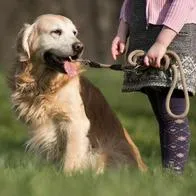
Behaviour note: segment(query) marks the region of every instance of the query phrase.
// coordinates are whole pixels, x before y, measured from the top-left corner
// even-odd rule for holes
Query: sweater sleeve
[[[178,33],[182,28],[186,22],[187,18],[188,18],[190,13],[194,8],[196,5],[196,0],[173,0],[169,9],[164,20],[163,24],[168,27],[172,29]]]
[[[120,16],[120,20],[122,20],[127,23],[129,23],[130,13],[131,9],[130,5],[131,7],[131,0],[124,0],[123,4],[121,8]]]

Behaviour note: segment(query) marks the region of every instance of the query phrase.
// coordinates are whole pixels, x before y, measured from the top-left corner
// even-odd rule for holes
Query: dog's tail
[[[143,172],[146,172],[148,169],[146,165],[143,161],[140,154],[139,150],[133,141],[128,133],[128,132],[124,127],[124,131],[125,137],[130,146],[131,152],[131,153],[135,159],[139,169]]]

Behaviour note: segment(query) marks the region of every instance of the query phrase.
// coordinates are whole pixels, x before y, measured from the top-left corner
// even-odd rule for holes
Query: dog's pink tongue
[[[73,77],[77,75],[78,73],[77,68],[75,64],[68,61],[65,61],[64,63],[64,67],[65,71],[69,77]]]

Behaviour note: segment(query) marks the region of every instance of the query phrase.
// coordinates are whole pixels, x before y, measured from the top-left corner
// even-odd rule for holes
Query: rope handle
[[[168,113],[172,118],[176,119],[180,119],[185,118],[188,114],[190,107],[190,103],[188,91],[186,83],[186,81],[182,65],[182,63],[179,56],[173,51],[169,50],[166,54],[171,58],[169,59],[173,59],[177,62],[175,63],[177,64],[173,63],[170,65],[172,70],[173,70],[173,76],[174,78],[169,91],[166,98],[166,109]],[[180,77],[183,89],[185,100],[185,109],[183,113],[178,115],[175,114],[171,111],[170,106],[171,97],[172,95],[178,80],[178,70],[180,74]]]
[[[145,52],[142,50],[136,50],[132,51],[128,56],[128,60],[127,58],[129,65],[124,67],[126,67],[126,68],[130,67],[131,64],[131,67],[134,67],[138,65],[138,64],[144,66],[145,66],[144,63],[143,58],[144,60]],[[163,70],[167,70],[169,68],[170,64],[170,59],[167,54],[165,54],[162,59],[161,62],[161,67],[159,69]]]
[[[180,59],[180,58],[174,51],[168,50],[161,60],[161,65],[160,69],[163,70],[167,70],[170,66],[173,72],[173,80],[170,88],[166,97],[166,103],[165,103],[167,114],[168,112],[169,116],[175,119],[181,119],[186,117],[188,113],[190,108],[190,104],[188,92],[186,82],[184,73],[181,60]],[[178,115],[173,113],[171,110],[170,106],[171,98],[179,78],[178,77],[178,71],[179,71],[183,89],[185,100],[185,109],[183,113]],[[135,50],[129,54],[128,57],[128,63],[131,64],[125,67],[127,68],[130,66],[136,66],[142,62],[143,65],[143,59],[145,55],[145,52],[142,50]]]

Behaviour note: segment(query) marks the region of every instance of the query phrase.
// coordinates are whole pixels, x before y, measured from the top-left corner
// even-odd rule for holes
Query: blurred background
[[[7,86],[6,75],[10,65],[13,63],[15,53],[14,50],[15,39],[17,34],[24,23],[32,23],[40,14],[61,14],[70,18],[75,24],[79,31],[79,37],[85,46],[85,50],[84,57],[104,63],[113,63],[110,51],[110,46],[117,29],[120,9],[123,0],[34,0],[0,0],[0,23],[1,27],[0,34],[0,195],[29,195],[38,196],[60,195],[68,191],[69,195],[102,195],[100,196],[109,195],[130,195],[129,192],[134,191],[133,195],[170,195],[174,196],[195,195],[196,171],[196,123],[195,119],[196,115],[196,103],[195,98],[191,98],[190,125],[192,132],[191,152],[185,178],[174,179],[162,176],[161,167],[158,127],[147,98],[142,93],[121,93],[121,89],[123,78],[123,73],[115,71],[88,68],[85,74],[102,92],[124,125],[129,131],[140,150],[143,158],[149,167],[150,172],[147,176],[140,175],[135,171],[120,173],[118,171],[96,178],[87,175],[86,178],[73,176],[67,179],[57,168],[41,159],[25,151],[25,143],[28,138],[25,125],[18,121],[11,108],[10,97],[10,93]],[[123,62],[123,57],[118,61]]]

